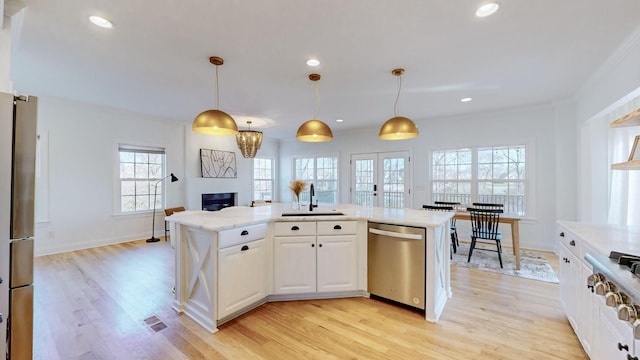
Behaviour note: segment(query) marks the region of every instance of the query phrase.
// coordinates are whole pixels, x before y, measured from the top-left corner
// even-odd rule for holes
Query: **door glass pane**
[[[375,177],[374,170],[374,161],[370,158],[365,160],[355,160],[354,164],[355,168],[355,205],[362,206],[370,207],[374,206],[374,181]]]
[[[404,200],[405,162],[405,158],[385,158],[383,162],[383,207],[388,208],[404,208]]]

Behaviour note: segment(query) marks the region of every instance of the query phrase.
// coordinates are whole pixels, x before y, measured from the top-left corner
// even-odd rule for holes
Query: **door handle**
[[[369,228],[369,232],[375,234],[385,236],[396,238],[408,239],[413,240],[423,240],[422,235],[401,233],[391,231],[381,230],[373,228]]]

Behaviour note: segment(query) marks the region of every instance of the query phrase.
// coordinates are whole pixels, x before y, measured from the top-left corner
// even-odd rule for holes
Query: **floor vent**
[[[164,322],[163,322],[156,316],[155,315],[148,318],[144,319],[145,324],[152,330],[155,332],[158,332],[168,327],[167,326]]]

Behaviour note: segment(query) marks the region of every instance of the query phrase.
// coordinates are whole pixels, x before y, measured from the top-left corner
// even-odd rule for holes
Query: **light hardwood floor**
[[[452,266],[453,298],[449,300],[440,321],[436,324],[425,322],[422,314],[378,301],[364,298],[268,303],[220,327],[220,332],[211,335],[185,316],[175,313],[170,306],[173,282],[173,251],[167,242],[149,243],[139,241],[36,258],[35,273],[35,302],[34,359],[365,359],[583,359],[587,358],[562,312],[558,297],[558,285],[494,274]],[[154,315],[168,326],[156,333],[143,321]],[[557,263],[557,256],[546,254]]]

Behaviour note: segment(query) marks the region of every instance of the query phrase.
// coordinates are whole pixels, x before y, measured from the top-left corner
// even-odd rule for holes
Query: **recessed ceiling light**
[[[345,120],[342,119],[336,119],[336,122],[341,123]]]
[[[99,16],[90,16],[89,19],[91,22],[97,26],[104,28],[112,28],[113,26],[113,24],[108,20]]]
[[[470,97],[464,97],[466,98],[462,98],[460,101],[464,103],[464,102],[468,102],[472,101],[472,98]]]
[[[490,2],[492,3],[487,3],[479,7],[476,11],[475,15],[478,17],[485,17],[489,16],[493,14],[498,10],[499,6],[497,3]]]
[[[312,58],[308,60],[307,59],[306,64],[309,66],[314,67],[319,66],[320,62],[320,61],[314,58]]]

